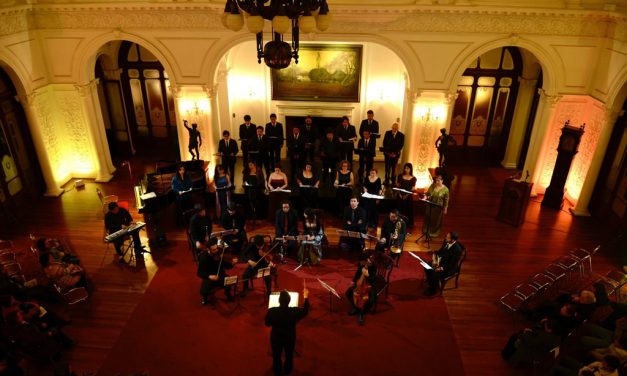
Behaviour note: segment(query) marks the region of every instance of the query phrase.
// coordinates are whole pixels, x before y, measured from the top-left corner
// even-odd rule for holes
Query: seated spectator
[[[60,358],[62,347],[53,337],[46,332],[40,330],[34,325],[24,320],[22,313],[18,310],[9,313],[6,318],[7,324],[6,331],[8,339],[12,340],[16,347],[20,351],[31,356],[37,360],[43,362],[57,361]]]
[[[584,326],[583,325],[581,341],[582,345],[588,349],[607,348],[615,341],[620,340],[627,332],[627,318],[620,318],[616,323],[615,329],[613,332],[601,326],[591,323]]]
[[[550,320],[543,320],[539,327],[531,328],[527,328],[522,331],[513,334],[508,341],[505,347],[502,351],[501,356],[513,367],[517,367],[532,364],[534,360],[540,359],[547,355],[549,351],[558,346],[560,342],[560,337],[554,331],[554,322]]]
[[[49,238],[42,238],[44,237],[38,239],[35,243],[37,249],[39,254],[50,253],[56,262],[63,262],[70,263],[79,264],[80,260],[74,255],[68,252],[64,248],[61,244],[57,239]]]
[[[86,285],[85,281],[84,270],[79,266],[75,264],[69,264],[54,262],[51,261],[52,255],[48,253],[40,255],[39,259],[42,266],[47,277],[59,287],[63,290],[75,287],[80,285],[85,286]]]
[[[585,375],[600,376],[618,376],[618,369],[620,366],[620,362],[618,358],[614,356],[605,356],[602,361],[596,361],[586,365],[572,358],[565,356],[560,359],[557,365],[553,366],[548,373],[549,376],[581,376]]]
[[[618,341],[615,341],[605,348],[598,348],[589,352],[593,357],[598,360],[603,360],[606,355],[612,355],[618,358],[621,365],[627,361],[627,335],[623,335]]]

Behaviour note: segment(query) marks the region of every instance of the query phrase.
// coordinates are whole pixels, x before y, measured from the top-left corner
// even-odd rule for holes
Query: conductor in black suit
[[[342,120],[342,124],[337,127],[336,130],[335,135],[338,140],[339,144],[339,160],[347,160],[352,167],[354,143],[357,139],[357,134],[354,126],[350,124],[349,120],[347,116],[343,116]]]
[[[304,303],[302,308],[296,307],[288,307],[291,299],[288,291],[282,290],[279,296],[279,307],[270,308],[266,314],[265,325],[272,328],[270,337],[273,356],[273,371],[275,375],[289,375],[293,367],[293,356],[296,340],[296,324],[307,315],[309,310],[308,289],[304,287],[303,292]],[[282,353],[285,352],[285,360],[283,364],[282,360]]]
[[[284,132],[282,123],[277,122],[277,116],[273,112],[270,116],[270,122],[265,125],[265,134],[268,138],[268,158],[270,169],[274,170],[275,165],[280,163],[281,153],[281,149],[283,145],[284,139]]]
[[[363,132],[365,131],[369,131],[375,143],[379,133],[379,125],[378,121],[374,120],[374,112],[371,110],[367,110],[367,119],[362,120],[360,125],[359,132],[360,137],[362,138],[364,137]]]
[[[304,140],[302,136],[298,127],[294,127],[292,130],[292,134],[288,137],[287,144],[288,150],[288,154],[290,161],[291,172],[290,173],[291,177],[291,181],[295,182],[298,171],[302,169],[304,165],[305,157],[305,153]]]
[[[218,151],[222,156],[222,164],[225,168],[225,172],[229,175],[232,182],[234,179],[235,168],[236,158],[236,154],[238,153],[239,149],[236,142],[230,139],[230,132],[227,130],[223,130],[223,139],[219,140]]]
[[[251,119],[250,115],[244,115],[244,123],[240,125],[239,130],[239,138],[241,141],[241,148],[243,156],[243,163],[246,167],[248,163],[248,152],[249,146],[252,140],[256,134],[256,130],[257,126],[253,123],[251,123]]]
[[[314,159],[314,154],[315,146],[318,135],[316,129],[312,123],[312,118],[308,114],[305,120],[305,124],[301,127],[300,132],[303,138],[304,145],[305,151],[305,157],[313,163]]]
[[[383,148],[385,159],[385,184],[390,184],[390,177],[392,182],[396,182],[396,168],[404,143],[404,134],[398,131],[399,126],[398,123],[392,123],[392,130],[386,131],[383,142]]]
[[[446,234],[444,243],[440,249],[434,253],[433,260],[429,263],[433,269],[425,269],[425,273],[429,287],[423,294],[429,296],[435,295],[440,285],[442,279],[453,274],[457,271],[458,264],[462,253],[462,247],[457,240],[459,235],[455,232],[451,232]]]
[[[376,150],[376,141],[371,136],[369,130],[365,130],[361,139],[359,140],[357,149],[359,153],[359,168],[358,173],[360,182],[363,181],[363,177],[364,171],[370,171],[373,167],[374,158]]]

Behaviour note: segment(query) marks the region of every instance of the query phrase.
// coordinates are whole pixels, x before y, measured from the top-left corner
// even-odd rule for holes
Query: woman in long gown
[[[254,161],[249,161],[247,170],[245,168],[243,175],[244,189],[247,196],[249,213],[253,219],[260,219],[263,212],[264,204],[266,200],[262,200],[263,192],[265,189],[265,178],[261,169],[257,167]]]
[[[309,257],[309,260],[312,265],[318,264],[322,257],[322,240],[324,236],[324,232],[319,220],[313,210],[307,208],[304,212],[304,218],[303,235],[307,235],[307,240],[302,241],[299,250],[297,257],[301,264],[304,260],[304,257]]]
[[[313,167],[312,163],[308,161],[305,164],[303,171],[298,175],[297,180],[298,185],[302,203],[301,210],[306,206],[316,208],[317,204],[319,181],[315,175],[313,171]]]
[[[364,193],[368,193],[374,195],[382,195],[382,184],[380,179],[377,174],[377,170],[373,168],[369,172],[368,176],[363,180],[362,189]],[[378,224],[377,199],[371,198],[362,198],[361,203],[362,201],[365,211],[366,209],[367,227],[370,229],[376,229]]]
[[[216,218],[220,219],[226,210],[228,205],[231,201],[231,180],[228,174],[226,174],[224,167],[220,164],[216,166],[214,176],[213,182],[216,193]]]
[[[354,182],[354,177],[352,172],[350,171],[349,166],[350,166],[348,161],[344,160],[345,161],[340,162],[340,169],[336,172],[336,176],[334,186],[336,189],[336,197],[337,203],[336,207],[338,215],[341,215],[342,211],[349,203],[350,198],[353,194]]]
[[[289,198],[289,193],[282,191],[288,189],[288,179],[286,174],[282,172],[281,167],[277,164],[274,169],[274,171],[268,176],[267,187],[270,192],[268,210],[267,216],[270,221],[274,221],[276,212],[280,207],[281,202]]]
[[[447,213],[447,209],[449,202],[449,190],[443,183],[443,178],[440,174],[435,177],[434,183],[429,188],[426,194],[426,199],[437,205],[427,204],[425,215],[425,220],[423,226],[423,234],[428,234],[431,239],[439,236],[443,221],[443,216]]]
[[[413,195],[411,194],[397,191],[397,206],[403,216],[407,217],[407,226],[413,227],[414,223]],[[413,167],[411,163],[405,163],[403,169],[403,173],[397,177],[396,187],[410,192],[414,192],[417,179],[413,174]]]

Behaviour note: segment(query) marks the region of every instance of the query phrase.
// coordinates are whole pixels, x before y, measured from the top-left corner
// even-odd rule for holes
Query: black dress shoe
[[[364,315],[365,314],[361,313],[359,315],[359,319],[358,321],[359,325],[363,326],[365,322]]]
[[[201,305],[207,305],[207,303],[208,303],[206,299],[202,298],[204,299],[201,299]]]
[[[423,295],[428,296],[434,296],[436,294],[436,290],[434,289],[428,289],[424,291]]]
[[[358,309],[354,308],[350,310],[348,314],[351,316],[355,315],[357,314],[357,310]]]

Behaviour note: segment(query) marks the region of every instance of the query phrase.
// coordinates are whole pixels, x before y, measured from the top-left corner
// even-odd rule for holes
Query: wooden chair
[[[387,300],[391,274],[394,268],[394,261],[391,257],[386,254],[382,252],[378,252],[375,254],[375,258],[374,262],[376,266],[377,272],[375,280],[375,285],[371,287],[374,289],[375,299],[372,309],[372,312],[375,312],[377,307],[377,303],[381,294],[385,294],[384,295]]]
[[[448,281],[455,278],[455,287],[453,288],[458,288],[458,283],[464,261],[465,261],[467,253],[467,249],[462,245],[462,253],[459,259],[455,272],[445,277],[441,278],[440,283],[440,294],[442,294]]]

